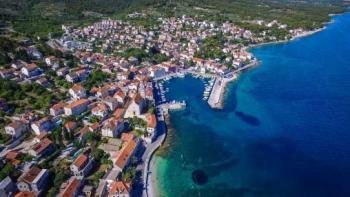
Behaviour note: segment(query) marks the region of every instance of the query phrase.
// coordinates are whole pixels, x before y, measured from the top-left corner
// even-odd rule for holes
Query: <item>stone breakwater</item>
[[[226,76],[221,77],[217,77],[215,80],[212,90],[208,99],[208,103],[210,107],[218,109],[222,109],[223,108],[223,104],[224,96],[227,84],[232,81],[236,79],[237,79],[237,77],[238,73],[251,67],[258,65],[258,61],[253,61],[253,62],[234,71],[225,75]]]
[[[226,81],[224,78],[219,77],[215,79],[215,82],[208,100],[208,104],[211,106],[209,107],[221,109],[223,106],[222,100],[221,98],[225,88],[227,82]]]

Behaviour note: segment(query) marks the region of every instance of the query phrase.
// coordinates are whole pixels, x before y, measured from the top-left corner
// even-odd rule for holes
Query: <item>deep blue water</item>
[[[173,100],[187,100],[187,110],[171,113],[171,121],[175,130],[175,144],[165,157],[157,157],[155,161],[157,165],[157,183],[161,196],[256,196],[307,197],[314,196],[321,197],[325,196],[344,197],[350,196],[350,13],[334,17],[335,22],[329,25],[327,29],[317,34],[287,43],[270,45],[252,49],[252,53],[263,63],[255,68],[242,74],[238,80],[230,85],[225,100],[224,110],[212,110],[202,98],[204,87],[203,81],[188,76],[183,79],[173,79],[165,84],[171,89],[166,98]],[[199,169],[207,175],[208,182],[202,185],[195,184],[192,180],[192,171]]]

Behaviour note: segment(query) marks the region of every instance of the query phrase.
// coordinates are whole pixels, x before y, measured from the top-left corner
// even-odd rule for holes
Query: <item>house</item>
[[[82,186],[83,186],[82,180],[81,180],[76,177],[72,176],[69,180],[67,185],[64,189],[64,190],[59,193],[58,196],[59,197],[78,197],[80,195]]]
[[[121,150],[117,153],[116,157],[111,160],[115,163],[114,164],[115,168],[121,171],[124,171],[130,163],[132,158],[136,152],[140,144],[140,140],[134,135],[129,133],[123,133],[122,136],[122,140],[123,142]]]
[[[82,85],[78,84],[75,84],[72,86],[73,87],[69,89],[69,94],[74,98],[72,99],[78,100],[86,97],[86,91],[84,87]]]
[[[64,113],[64,111],[65,103],[61,102],[58,103],[54,105],[50,108],[50,115],[53,116],[58,116]]]
[[[38,143],[39,143],[48,136],[48,133],[46,132],[41,132],[40,135],[35,136],[33,140],[33,142]]]
[[[52,129],[53,125],[51,121],[52,120],[47,117],[45,117],[31,124],[31,127],[34,132],[36,135],[40,135],[41,132],[46,132]]]
[[[5,159],[6,161],[11,163],[12,164],[16,167],[22,162],[19,159],[19,158],[21,154],[19,151],[12,150],[6,153],[8,154],[5,155]]]
[[[102,87],[97,90],[96,95],[97,97],[104,98],[110,96],[114,91],[115,90],[108,85],[106,85]]]
[[[113,116],[118,119],[119,119],[123,117],[125,110],[124,108],[118,108],[114,111]]]
[[[27,49],[27,54],[28,54],[38,60],[42,59],[43,57],[42,53],[36,48],[36,47],[32,46],[28,48]]]
[[[146,139],[144,139],[148,142],[151,142],[151,140],[154,135],[156,128],[157,124],[157,120],[155,114],[151,113],[147,113],[146,115],[147,127],[147,132]]]
[[[77,157],[74,162],[70,165],[70,169],[72,173],[74,176],[83,178],[84,177],[90,172],[93,166],[93,159],[83,153]]]
[[[35,193],[34,192],[22,191],[18,193],[13,197],[35,197]]]
[[[85,142],[87,135],[90,131],[89,127],[85,125],[85,126],[78,131],[78,135],[76,139],[80,142]]]
[[[148,87],[147,86],[145,94],[145,98],[149,100],[150,101],[154,101],[153,89],[154,88]]]
[[[78,115],[84,112],[88,109],[88,105],[90,102],[89,100],[85,99],[80,99],[71,103],[64,107],[65,115]]]
[[[60,77],[63,76],[64,76],[69,73],[69,69],[66,67],[62,67],[64,68],[61,68],[56,71],[56,75]],[[66,79],[68,82],[67,78]]]
[[[69,132],[73,132],[77,127],[77,123],[73,121],[68,121],[64,124],[64,128]]]
[[[2,196],[13,197],[16,192],[17,192],[17,188],[15,183],[13,182],[9,176],[7,176],[7,177],[3,179],[0,183],[0,196]]]
[[[50,66],[54,65],[55,62],[56,64],[56,58],[54,56],[50,56],[45,58],[45,63]]]
[[[103,102],[108,106],[110,111],[113,111],[119,106],[118,101],[116,98],[110,96],[106,96],[108,97],[104,98]]]
[[[8,68],[10,69],[2,69],[0,70],[0,74],[1,78],[6,79],[10,79],[14,77],[14,72],[16,71],[12,68]]]
[[[93,186],[89,185],[85,185],[82,190],[82,194],[83,193],[85,197],[91,197],[93,193]]]
[[[142,117],[141,115],[143,112],[146,105],[146,103],[145,99],[140,96],[140,94],[136,94],[132,99],[129,104],[125,111],[124,118],[130,118],[135,116],[138,117]]]
[[[28,64],[22,67],[21,69],[21,73],[26,76],[29,77],[37,76],[41,74],[41,70],[40,69],[36,64],[32,63],[33,64]]]
[[[92,115],[99,117],[103,119],[108,115],[108,107],[103,103],[98,103],[91,111]]]
[[[17,61],[11,64],[11,67],[15,69],[20,69],[26,65],[27,63],[21,60],[17,60]]]
[[[33,146],[28,152],[32,156],[40,158],[45,156],[53,152],[54,148],[52,141],[46,138],[41,141]]]
[[[110,137],[114,138],[118,137],[120,133],[124,130],[124,121],[122,119],[118,119],[113,117],[105,121],[102,127],[101,133],[102,131],[102,136],[106,137]]]
[[[49,82],[45,77],[40,77],[42,78],[37,79],[35,82],[40,85],[46,88],[47,87],[51,84]]]
[[[49,181],[48,179],[49,177],[49,171],[46,169],[41,169],[37,167],[33,167],[26,172],[25,172],[18,178],[17,185],[18,190],[22,191],[33,192],[35,193],[35,196],[39,196],[41,192],[45,189]]]
[[[125,98],[126,96],[123,91],[119,90],[112,96],[118,100],[116,101],[122,105],[124,104]]]
[[[65,75],[66,82],[67,81],[71,83],[74,83],[78,81],[79,80],[79,76],[74,72],[72,72],[70,73]]]
[[[130,195],[130,184],[125,183],[122,181],[115,181],[111,183],[110,189],[108,193],[108,197],[129,197]]]
[[[14,121],[5,127],[5,132],[10,135],[14,138],[18,138],[19,137],[27,131],[28,129],[27,125],[24,122],[16,120]]]
[[[77,76],[78,76],[80,81],[84,81],[88,79],[89,75],[89,74],[85,69],[81,69],[81,70],[76,71]]]

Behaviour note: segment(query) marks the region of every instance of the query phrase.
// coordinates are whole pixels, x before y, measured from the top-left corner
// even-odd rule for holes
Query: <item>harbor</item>
[[[222,77],[216,77],[215,82],[212,88],[211,89],[210,95],[208,99],[208,103],[210,107],[217,109],[222,109],[223,107],[223,103],[224,95],[226,88],[227,84],[232,81],[236,79],[237,79],[239,73],[251,67],[258,65],[258,63],[257,61],[253,61],[253,62],[236,70],[233,71],[226,74]]]

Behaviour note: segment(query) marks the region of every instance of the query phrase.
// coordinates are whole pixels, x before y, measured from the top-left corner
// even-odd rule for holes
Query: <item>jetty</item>
[[[237,78],[237,74],[253,66],[254,66],[258,65],[258,61],[254,61],[251,63],[246,65],[235,70],[225,74],[225,75],[218,77],[216,77],[213,87],[208,99],[208,103],[210,107],[218,109],[222,109],[223,107],[223,100],[226,87],[228,83],[236,79]]]
[[[163,113],[168,114],[169,111],[172,110],[180,110],[185,108],[186,106],[186,102],[184,101],[172,101],[170,102],[164,103],[158,106],[158,107]]]

